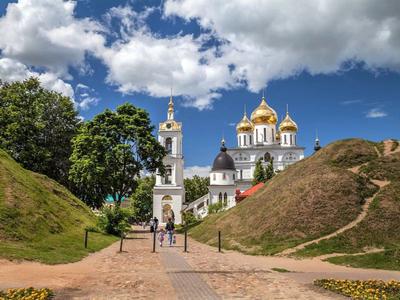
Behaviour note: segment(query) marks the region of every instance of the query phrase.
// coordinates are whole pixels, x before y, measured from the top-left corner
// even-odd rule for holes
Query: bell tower
[[[168,218],[172,218],[176,224],[180,224],[182,222],[181,215],[182,205],[185,200],[185,192],[183,178],[183,173],[184,165],[182,143],[182,123],[175,121],[174,116],[174,107],[172,94],[168,105],[167,120],[159,124],[158,139],[159,143],[165,147],[167,154],[164,158],[163,162],[165,167],[165,173],[163,176],[159,175],[156,176],[156,182],[153,191],[153,216],[157,217],[160,223],[165,224],[168,220]]]

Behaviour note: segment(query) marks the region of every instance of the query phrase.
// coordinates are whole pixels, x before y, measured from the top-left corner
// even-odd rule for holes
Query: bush
[[[210,204],[208,207],[208,214],[218,213],[219,212],[223,210],[224,208],[224,206],[222,202],[216,202],[218,203]]]
[[[197,222],[197,219],[195,215],[191,212],[183,212],[182,215],[184,223],[184,224],[188,226]]]
[[[99,228],[100,228],[107,233],[114,235],[120,236],[124,234],[129,231],[130,227],[128,220],[131,215],[130,209],[121,208],[118,206],[103,206],[103,207],[99,216],[98,223]]]

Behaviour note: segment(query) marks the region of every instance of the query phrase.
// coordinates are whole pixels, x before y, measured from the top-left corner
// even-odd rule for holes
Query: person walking
[[[149,226],[150,224],[150,232],[153,233],[154,231],[154,226],[155,228],[154,223],[155,223],[153,217],[150,221]]]
[[[165,228],[167,232],[169,245],[171,247],[173,243],[174,231],[175,228],[174,223],[173,223],[171,218],[168,218],[168,223],[167,223]]]
[[[161,229],[158,236],[160,247],[164,246],[163,245],[163,243],[165,236],[165,230],[163,229]]]
[[[159,221],[157,218],[158,217],[154,217],[153,219],[154,223],[154,230],[156,231],[158,227]]]

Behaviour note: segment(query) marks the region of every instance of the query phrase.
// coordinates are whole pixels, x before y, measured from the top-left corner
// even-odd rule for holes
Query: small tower
[[[289,114],[288,107],[288,105],[286,111],[286,116],[282,121],[279,126],[280,136],[281,134],[280,140],[281,146],[284,147],[292,147],[297,145],[297,134],[298,128],[297,124],[293,121]]]
[[[318,139],[318,132],[316,132],[316,136],[315,140],[314,147],[315,152],[319,151],[321,149],[319,137]]]
[[[236,184],[235,186],[236,175],[236,171],[235,164],[233,159],[227,152],[224,139],[222,139],[221,144],[220,152],[214,160],[211,172],[210,173],[210,184],[209,189],[211,204],[214,204],[219,202],[223,204],[223,207],[230,208],[236,205],[235,198]]]
[[[185,192],[183,180],[183,174],[184,164],[182,148],[182,141],[183,137],[182,132],[182,123],[174,121],[174,107],[173,98],[171,94],[168,106],[167,120],[159,124],[158,139],[159,143],[165,147],[167,154],[163,159],[163,163],[165,167],[165,172],[164,176],[158,175],[156,177],[156,182],[153,191],[153,215],[157,217],[162,224],[167,222],[169,218],[173,218],[176,224],[181,224],[181,215],[182,205],[185,200]]]

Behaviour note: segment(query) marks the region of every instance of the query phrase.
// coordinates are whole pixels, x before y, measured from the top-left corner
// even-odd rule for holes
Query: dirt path
[[[367,215],[370,205],[374,199],[383,187],[391,183],[388,181],[370,180],[380,188],[372,197],[366,199],[361,212],[357,217],[357,218],[350,223],[343,227],[328,235],[321,237],[320,238],[303,243],[292,248],[287,249],[278,254],[278,256],[286,256],[292,254],[297,251],[303,249],[307,246],[312,244],[317,243],[323,240],[329,239],[338,235],[354,227],[362,221]]]

